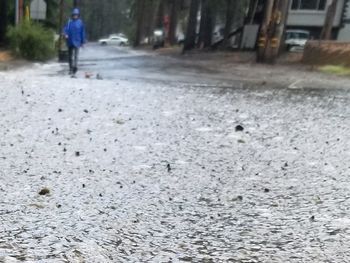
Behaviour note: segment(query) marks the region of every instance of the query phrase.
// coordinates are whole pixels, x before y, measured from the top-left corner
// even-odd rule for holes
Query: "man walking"
[[[66,40],[68,49],[69,61],[69,74],[73,76],[75,76],[75,75],[77,71],[79,48],[83,46],[85,42],[85,31],[83,23],[81,19],[80,18],[80,12],[78,8],[74,8],[72,12],[72,14],[71,19],[68,20],[64,28],[64,33]]]

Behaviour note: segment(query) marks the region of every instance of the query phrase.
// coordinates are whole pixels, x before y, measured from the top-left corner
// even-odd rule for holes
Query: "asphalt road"
[[[293,89],[265,86],[253,87],[243,86],[226,75],[188,61],[124,49],[92,46],[82,51],[81,69],[76,80],[67,77],[65,65],[52,63],[0,74],[0,146],[0,262],[247,262],[283,263],[288,262],[350,262],[350,203],[349,194],[350,150],[349,91],[336,89]],[[104,80],[94,79],[98,73]]]

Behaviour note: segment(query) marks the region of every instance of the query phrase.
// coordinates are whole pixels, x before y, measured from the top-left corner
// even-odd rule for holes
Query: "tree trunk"
[[[229,46],[229,39],[232,28],[232,26],[234,19],[235,10],[234,10],[237,5],[237,1],[239,0],[226,0],[226,19],[224,33],[224,42],[223,44],[224,48],[228,48]]]
[[[143,25],[145,12],[146,2],[145,0],[137,0],[136,11],[137,26],[136,27],[136,35],[134,45],[135,47],[140,45],[144,34]]]
[[[59,39],[59,43],[58,50],[60,54],[61,49],[62,37],[63,33],[62,31],[63,27],[64,5],[64,0],[60,0],[59,7],[59,24],[58,29]],[[59,54],[59,58],[61,62],[61,58]]]
[[[198,47],[201,48],[206,48],[210,47],[212,43],[212,38],[213,28],[214,22],[213,24],[214,19],[213,16],[214,14],[211,1],[209,0],[202,0],[201,17],[200,29]]]
[[[176,34],[177,27],[178,23],[178,13],[180,8],[180,4],[181,4],[179,0],[172,0],[171,6],[170,19],[169,37],[169,41],[171,45],[175,45],[177,41]]]
[[[290,0],[286,0],[282,1],[280,0],[278,3],[277,9],[278,11],[281,15],[279,19],[278,20],[280,21],[274,21],[276,25],[275,24],[274,33],[270,44],[271,52],[271,58],[270,63],[275,63],[276,60],[280,54],[282,50],[282,47],[284,47],[284,39],[285,31],[288,15]]]
[[[18,9],[19,15],[19,22],[23,21],[24,2],[23,0],[19,0],[19,11]]]
[[[325,21],[321,34],[320,39],[323,40],[330,40],[332,37],[332,31],[336,13],[337,8],[338,0],[333,0],[331,4],[328,8],[326,16]]]
[[[246,24],[253,24],[254,22],[255,17],[259,1],[260,0],[251,0],[250,2],[249,9],[247,17]]]
[[[270,22],[272,18],[273,9],[275,0],[268,0],[265,2],[264,13],[264,17],[260,28],[258,44],[257,55],[257,62],[265,62],[265,57],[267,49],[269,34],[268,36],[269,30]]]
[[[152,38],[155,29],[163,29],[163,19],[165,15],[165,13],[166,5],[165,0],[156,0],[152,5],[153,10],[150,10],[151,14],[152,14],[151,19],[152,20],[151,23],[152,23],[150,32],[149,33],[149,38]],[[154,3],[154,7],[153,5]]]
[[[185,40],[183,51],[191,50],[191,49],[195,48],[196,44],[197,26],[198,13],[200,2],[200,0],[191,0],[190,12],[189,17],[187,28],[187,30]]]
[[[7,25],[7,0],[0,0],[0,42],[3,42],[5,38],[6,31]]]
[[[265,16],[260,35],[258,53],[258,62],[274,64],[280,53],[280,49],[283,44],[283,39],[288,13],[289,6],[290,0],[272,0],[267,3],[265,12]],[[279,15],[272,15],[277,14]]]

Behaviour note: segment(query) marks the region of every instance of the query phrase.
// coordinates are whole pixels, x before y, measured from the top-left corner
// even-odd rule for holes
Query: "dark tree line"
[[[0,41],[1,43],[4,39],[6,31],[8,20],[7,15],[8,5],[7,0],[0,0]]]
[[[136,0],[135,5],[136,11],[135,15],[136,27],[136,37],[135,46],[139,45],[142,41],[142,39],[148,36],[148,32],[144,28],[155,26],[160,27],[161,21],[158,17],[169,17],[170,24],[167,38],[168,44],[175,44],[177,41],[176,30],[180,22],[185,22],[185,26],[182,29],[185,34],[184,46],[184,50],[189,50],[195,48],[207,48],[211,46],[213,33],[217,22],[224,24],[224,39],[222,46],[224,47],[229,45],[229,40],[233,27],[242,22],[249,8],[250,0]],[[158,23],[151,23],[151,17],[155,15]],[[152,12],[148,9],[150,7],[159,9]],[[156,1],[158,4],[151,4]]]
[[[87,34],[89,39],[94,40],[100,37],[113,33],[125,31],[131,31],[132,25],[132,21],[130,15],[133,3],[129,0],[64,0],[64,20],[68,19],[70,15],[71,9],[75,6],[81,8],[82,16],[86,24]],[[4,41],[7,27],[14,24],[15,18],[15,0],[0,0],[0,42]],[[47,4],[47,19],[44,21],[39,21],[44,25],[57,31],[57,33],[62,25],[59,25],[59,0],[45,0]],[[24,0],[24,6],[30,5],[30,0]]]
[[[78,0],[78,6],[81,8],[82,16],[86,26],[87,35],[90,40],[95,40],[99,38],[113,33],[117,33],[121,32],[128,33],[123,31],[128,31],[131,26],[130,15],[130,1],[126,0],[111,0],[107,1],[99,0],[80,0],[80,4]]]
[[[168,29],[166,41],[170,44],[176,44],[178,40],[177,31],[179,25],[185,36],[185,49],[200,48],[206,48],[210,47],[215,24],[219,20],[225,24],[225,40],[224,45],[227,45],[229,35],[233,25],[240,15],[245,12],[247,0],[111,0],[107,1],[101,0],[64,0],[65,12],[64,19],[69,17],[69,10],[74,6],[80,7],[82,11],[82,16],[85,22],[89,40],[95,40],[108,34],[122,32],[127,34],[136,47],[146,39],[151,39],[155,29],[159,29],[164,27],[164,19],[168,18]],[[0,0],[0,42],[4,38],[7,25],[13,24],[14,18],[14,1]],[[59,0],[46,0],[48,7],[48,17],[43,23],[52,28],[59,29]],[[25,5],[29,3],[29,0],[25,0]]]
[[[183,43],[184,51],[193,49],[226,48],[231,47],[231,36],[239,36],[245,24],[257,24],[261,27],[259,40],[270,38],[280,39],[284,29],[284,24],[274,25],[271,32],[271,22],[273,18],[272,13],[284,13],[288,8],[290,0],[160,0],[64,0],[65,6],[65,19],[69,17],[71,7],[76,6],[82,9],[82,16],[85,21],[88,39],[94,40],[112,33],[124,32],[135,46],[145,43],[150,43],[156,29],[164,29],[166,44],[173,45],[179,42],[179,32],[184,33]],[[0,42],[4,41],[6,28],[14,22],[14,1],[0,0]],[[47,26],[58,30],[61,27],[58,22],[59,0],[45,0],[48,5],[47,19],[40,22]],[[323,39],[330,39],[336,9],[338,1],[332,0],[332,5],[330,5],[322,34]],[[219,24],[222,40],[218,43],[213,41],[213,35],[217,33]],[[25,5],[29,4],[30,0],[24,0]]]

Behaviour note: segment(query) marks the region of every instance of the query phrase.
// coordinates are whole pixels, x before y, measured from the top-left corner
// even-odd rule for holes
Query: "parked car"
[[[153,37],[152,41],[153,49],[156,49],[164,47],[165,43],[165,39],[164,32],[162,29],[155,29],[153,33]]]
[[[307,41],[310,39],[310,32],[305,30],[287,30],[286,33],[286,37],[285,44],[288,51],[293,51],[300,50],[304,49],[305,46]]]
[[[118,34],[111,34],[110,33],[109,38],[114,37],[119,37],[126,38],[127,40],[127,36],[125,34],[121,33],[116,33]]]
[[[120,46],[124,46],[128,45],[128,39],[125,37],[120,36],[116,35],[112,35],[108,38],[102,39],[99,40],[99,44],[102,45],[109,45]]]

